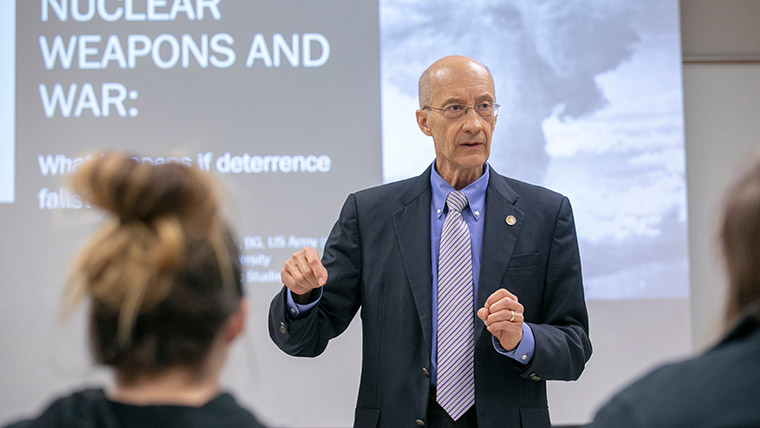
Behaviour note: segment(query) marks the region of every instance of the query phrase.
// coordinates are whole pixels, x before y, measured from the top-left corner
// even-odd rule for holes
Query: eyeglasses
[[[491,118],[497,116],[500,105],[492,102],[480,102],[471,107],[459,104],[455,104],[449,105],[443,108],[437,108],[429,106],[425,106],[421,109],[428,109],[442,112],[447,119],[451,120],[455,120],[465,115],[470,108],[474,109],[477,114],[482,118]]]

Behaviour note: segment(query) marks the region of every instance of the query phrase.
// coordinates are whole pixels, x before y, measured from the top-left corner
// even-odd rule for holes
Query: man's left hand
[[[505,350],[510,351],[514,350],[519,344],[522,338],[524,317],[523,315],[524,309],[522,305],[518,302],[518,298],[507,290],[502,288],[494,292],[486,301],[483,308],[481,308],[477,311],[477,315],[484,323],[488,331],[498,339],[501,345]]]

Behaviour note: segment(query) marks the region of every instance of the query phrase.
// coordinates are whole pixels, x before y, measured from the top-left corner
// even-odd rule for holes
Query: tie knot
[[[467,204],[467,199],[464,193],[459,191],[453,191],[448,194],[447,198],[446,203],[450,211],[453,210],[457,212],[461,212]]]

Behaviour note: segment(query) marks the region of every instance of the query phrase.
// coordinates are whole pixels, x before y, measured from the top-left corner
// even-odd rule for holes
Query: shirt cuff
[[[497,352],[510,358],[524,365],[530,364],[535,350],[535,339],[531,328],[527,323],[523,323],[523,336],[520,343],[518,345],[514,350],[510,351],[505,350],[495,336],[492,336],[492,342],[494,347]]]
[[[315,300],[307,304],[299,304],[294,301],[291,290],[289,289],[286,290],[287,298],[287,303],[289,315],[293,318],[297,318],[309,311],[313,307],[318,303],[321,298],[322,294],[322,289],[321,287],[317,289],[318,293],[316,293],[313,289],[312,292],[318,295],[315,297],[311,297]]]

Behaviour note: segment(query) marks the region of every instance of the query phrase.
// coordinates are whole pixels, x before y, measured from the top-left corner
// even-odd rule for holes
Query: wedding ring
[[[511,318],[509,319],[509,323],[510,322],[514,321],[515,317],[515,313],[514,310],[511,310],[512,314],[511,313]]]

